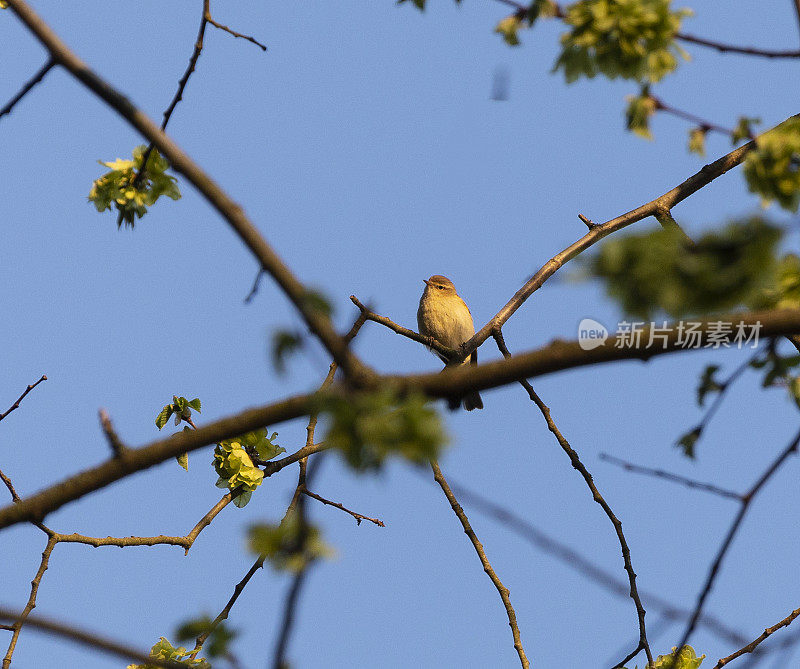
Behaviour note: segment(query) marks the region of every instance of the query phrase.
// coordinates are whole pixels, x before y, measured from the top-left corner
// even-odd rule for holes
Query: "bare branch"
[[[494,329],[501,327],[530,296],[537,290],[559,269],[566,263],[605,237],[627,226],[664,211],[671,211],[673,207],[742,162],[748,153],[755,148],[755,143],[751,141],[709,164],[679,185],[655,199],[605,223],[594,226],[580,239],[554,256],[525,283],[496,315],[479,330],[462,348],[465,357],[488,339]]]
[[[109,415],[105,409],[100,409],[98,413],[101,426],[107,441],[115,457],[122,457],[127,449],[117,434],[114,428]]]
[[[23,86],[19,92],[0,110],[0,117],[10,114],[16,104],[32,89],[44,79],[45,75],[57,64],[51,57]]]
[[[468,519],[449,486],[436,461],[431,461],[431,467],[434,474],[434,478],[441,488],[477,553],[485,571],[499,593],[506,611],[511,629],[515,647],[523,669],[527,669],[531,666],[522,645],[519,628],[517,622],[515,612],[510,600],[510,593],[500,580],[488,559],[481,543],[472,529]]]
[[[25,623],[30,613],[36,605],[36,600],[41,580],[48,567],[51,554],[57,542],[53,537],[50,537],[42,554],[41,562],[36,574],[31,582],[31,590],[28,601],[25,607],[16,619],[12,625],[13,633],[5,656],[2,663],[2,669],[9,669],[11,661],[19,636],[21,628]]]
[[[759,644],[778,630],[791,624],[800,614],[800,608],[798,608],[782,620],[771,627],[765,629],[763,633],[750,643],[728,656],[719,660],[713,669],[720,669],[733,660],[744,654],[753,652]]]
[[[706,599],[711,590],[723,560],[746,514],[753,499],[761,489],[772,477],[791,454],[796,453],[800,442],[800,431],[790,443],[770,465],[749,491],[742,496],[740,509],[731,526],[712,564],[703,587],[698,597],[693,614],[685,630],[681,641],[676,647],[676,653],[687,644],[701,614]],[[675,665],[675,659],[671,664]]]
[[[395,323],[387,317],[379,315],[364,305],[352,294],[350,299],[359,309],[366,319],[385,326],[397,334],[401,335],[426,346],[434,350],[449,359],[457,358],[460,354],[457,350],[449,348],[431,337],[427,337]]]
[[[256,45],[264,51],[267,51],[267,46],[258,41],[253,37],[239,33],[224,25],[219,23],[209,16],[207,16],[208,23],[221,30],[231,35],[236,38],[242,38]]]
[[[15,410],[19,408],[21,402],[34,388],[47,379],[47,375],[42,375],[41,378],[34,383],[27,386],[25,390],[9,409],[8,409],[3,413],[0,414],[0,422],[7,416]]]
[[[675,482],[690,488],[700,490],[714,494],[718,496],[742,501],[742,495],[734,491],[728,490],[712,484],[697,481],[672,473],[662,470],[636,465],[605,453],[599,453],[600,459],[617,465],[628,471],[656,477]]]
[[[774,59],[791,59],[800,58],[800,50],[782,50],[764,49],[753,47],[744,47],[715,41],[699,37],[684,33],[677,33],[676,38],[685,42],[714,49],[721,53],[732,53],[744,55],[756,56]]]
[[[644,649],[649,664],[654,663],[647,638],[645,622],[645,611],[636,586],[636,574],[633,568],[628,545],[622,529],[622,524],[598,489],[591,474],[581,461],[578,455],[560,431],[553,419],[549,408],[541,399],[527,380],[519,381],[526,390],[531,400],[536,404],[543,416],[549,429],[563,450],[569,458],[572,465],[582,476],[592,495],[594,501],[599,504],[611,522],[617,535],[621,550],[625,571],[627,572],[630,590],[629,594],[634,603],[637,614],[639,630],[639,643],[632,653],[615,666],[622,666]],[[506,359],[511,359],[511,354],[506,345],[500,328],[493,330],[493,336],[500,351]]]
[[[328,500],[315,493],[312,492],[307,489],[303,489],[303,494],[313,498],[323,503],[323,504],[333,506],[352,516],[360,526],[362,520],[366,520],[375,524],[381,527],[385,527],[385,524],[380,520],[376,518],[372,518],[352,511],[339,503]]]
[[[134,660],[140,663],[170,669],[185,669],[185,664],[153,658],[147,653],[107,638],[56,621],[49,618],[36,616],[27,618],[26,625],[72,641],[86,646],[95,651],[101,651],[124,658]],[[19,618],[20,613],[0,606],[0,620],[15,620]]]

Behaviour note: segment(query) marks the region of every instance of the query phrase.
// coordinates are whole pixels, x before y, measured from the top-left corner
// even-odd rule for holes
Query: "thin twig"
[[[376,313],[364,305],[352,294],[350,299],[359,309],[366,319],[377,323],[383,325],[395,333],[427,346],[449,359],[457,358],[460,354],[457,350],[448,347],[442,344],[433,338],[422,335],[412,330],[399,325],[388,318]]]
[[[50,537],[42,554],[41,561],[36,574],[31,582],[31,589],[29,597],[25,607],[16,619],[12,625],[13,631],[11,639],[5,656],[2,662],[2,669],[9,669],[14,651],[18,640],[21,628],[25,623],[31,611],[35,608],[38,591],[42,578],[48,567],[51,554],[57,542],[53,537]]]
[[[21,402],[34,388],[47,379],[47,375],[42,375],[41,378],[34,383],[27,386],[25,390],[9,409],[8,409],[3,413],[0,414],[0,422],[7,416],[15,410],[19,408]]]
[[[263,44],[253,37],[239,33],[224,25],[219,23],[209,16],[207,16],[207,22],[219,29],[231,35],[236,38],[242,38],[254,44],[266,52],[268,50],[266,45]]]
[[[685,42],[714,49],[722,53],[732,53],[777,59],[790,58],[788,59],[800,58],[800,50],[795,49],[787,50],[781,50],[765,49],[753,47],[746,47],[720,42],[699,37],[684,33],[677,33],[676,38]]]
[[[676,647],[676,653],[687,644],[701,614],[704,603],[711,590],[723,560],[749,508],[751,502],[761,489],[770,479],[790,455],[796,452],[800,443],[800,431],[790,443],[770,465],[749,491],[741,497],[741,506],[712,564],[703,587],[699,595],[691,618],[683,634],[682,640]],[[674,658],[671,664],[675,664]]]
[[[50,57],[47,62],[25,83],[21,89],[0,111],[0,118],[5,115],[10,114],[14,107],[29,91],[35,87],[57,63]]]
[[[443,475],[437,461],[430,461],[435,480],[440,486],[475,550],[483,566],[484,571],[489,577],[500,595],[502,601],[506,611],[513,638],[515,648],[519,657],[523,669],[528,669],[530,664],[522,645],[519,628],[516,619],[516,615],[510,600],[510,592],[503,584],[497,575],[487,557],[483,547],[472,528],[464,511],[460,505]]]
[[[627,461],[605,453],[599,453],[599,459],[621,466],[624,470],[656,477],[675,482],[690,488],[700,490],[714,494],[718,496],[741,501],[742,495],[734,491],[717,486],[713,484],[697,481],[666,471],[633,464]]]
[[[589,489],[595,502],[599,504],[613,525],[620,545],[625,570],[628,575],[630,590],[629,594],[635,605],[638,620],[639,632],[639,641],[637,646],[630,655],[614,666],[622,666],[644,649],[649,664],[654,663],[647,638],[645,622],[645,610],[638,592],[636,584],[636,574],[633,568],[628,545],[622,529],[622,524],[602,495],[594,482],[592,475],[581,461],[578,455],[560,431],[553,419],[549,408],[541,399],[527,380],[523,379],[519,381],[526,390],[531,400],[536,404],[543,416],[549,429],[563,450],[569,458],[573,467],[581,474]],[[511,353],[506,345],[500,328],[498,326],[492,333],[499,350],[506,359],[511,358]]]
[[[315,493],[308,490],[309,489],[305,489],[301,492],[306,495],[315,499],[323,503],[323,504],[333,506],[352,516],[360,526],[362,520],[366,520],[375,524],[381,527],[385,527],[385,524],[380,520],[376,518],[372,518],[355,512],[343,506],[342,504],[328,500]]]
[[[244,304],[249,304],[257,294],[262,276],[266,273],[263,268],[259,268],[259,269],[255,277],[250,291],[244,299]]]
[[[656,109],[691,122],[695,124],[703,130],[716,132],[730,137],[734,134],[733,130],[714,123],[688,112],[684,111],[666,103],[657,96],[649,95],[649,98],[656,104]]]
[[[37,616],[27,618],[26,625],[72,641],[88,647],[94,651],[101,651],[150,666],[162,667],[166,669],[185,669],[185,664],[173,661],[157,659],[146,653],[121,643],[51,619]],[[0,620],[15,620],[19,618],[19,612],[0,606]]]
[[[127,448],[116,433],[109,415],[105,409],[99,409],[99,418],[103,432],[110,447],[115,457],[123,457]]]
[[[750,643],[736,651],[730,655],[720,659],[713,669],[720,669],[731,661],[744,654],[753,652],[759,644],[778,630],[791,624],[800,614],[800,608],[798,608],[781,621],[771,627],[765,629],[764,632]]]
[[[305,567],[295,574],[293,578],[292,583],[288,591],[284,605],[284,615],[272,664],[273,669],[282,669],[287,666],[284,660],[285,654],[294,620],[300,592],[308,574],[308,569]]]

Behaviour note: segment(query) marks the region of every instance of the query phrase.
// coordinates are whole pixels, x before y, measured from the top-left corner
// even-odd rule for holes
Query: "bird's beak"
[[[427,280],[423,280],[423,282],[427,285],[425,286],[430,286],[430,282]]]

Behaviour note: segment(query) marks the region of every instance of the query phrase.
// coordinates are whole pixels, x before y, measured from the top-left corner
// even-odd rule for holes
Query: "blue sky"
[[[269,52],[210,28],[198,66],[168,131],[235,198],[300,278],[331,296],[341,329],[355,317],[350,294],[412,328],[424,277],[449,275],[482,325],[543,262],[583,234],[578,212],[600,222],[650,200],[697,171],[704,161],[686,152],[687,124],[657,116],[651,143],[624,132],[624,96],[636,92],[634,84],[597,80],[568,85],[550,72],[562,26],[549,22],[521,35],[522,46],[511,50],[491,31],[506,9],[494,2],[432,2],[425,14],[394,2],[268,3],[213,1],[214,18],[268,44]],[[205,421],[316,386],[328,368],[323,350],[314,347],[292,361],[285,377],[272,370],[267,348],[274,329],[297,326],[299,321],[276,287],[265,280],[253,304],[243,305],[257,265],[215,212],[184,182],[180,202],[160,202],[133,231],[117,231],[112,214],[98,214],[85,198],[102,169],[96,161],[128,156],[141,139],[64,72],[54,71],[0,125],[0,147],[4,160],[0,295],[1,408],[44,372],[49,376],[0,427],[0,466],[23,496],[109,456],[95,416],[105,406],[126,443],[139,446],[158,436],[152,419],[173,394],[202,398]],[[514,667],[516,658],[502,605],[438,487],[404,463],[393,463],[377,476],[355,476],[333,457],[326,459],[314,485],[318,493],[386,522],[386,529],[361,524],[332,508],[308,505],[339,557],[313,570],[305,590],[289,657],[299,667]],[[693,398],[697,377],[708,361],[733,369],[743,358],[733,350],[582,369],[540,379],[534,384],[624,525],[641,587],[689,607],[736,510],[735,503],[620,471],[597,458],[603,452],[743,490],[797,431],[797,413],[781,390],[763,391],[752,374],[736,386],[700,444],[697,462],[684,461],[672,443],[700,418]],[[248,525],[282,516],[296,476],[289,468],[259,489],[246,509],[226,508],[186,555],[175,547],[116,549],[58,545],[40,590],[37,610],[148,648],[185,618],[219,611],[252,561],[243,544]],[[614,531],[519,386],[484,393],[485,411],[445,415],[453,445],[441,462],[445,475],[505,505],[620,578],[625,577]],[[608,594],[465,504],[490,559],[512,595],[527,653],[538,667],[608,666],[635,644],[636,620],[632,602]],[[87,0],[81,4],[41,1],[32,4],[87,62],[158,120],[192,52],[201,4],[145,1],[129,6]],[[796,462],[790,461],[754,504],[706,607],[751,638],[799,605],[794,563],[798,540]],[[69,505],[46,520],[55,530],[100,535],[185,534],[219,497],[208,448],[191,456],[188,475],[171,461]],[[798,111],[792,82],[800,65],[728,56],[690,47],[693,60],[654,89],[666,102],[729,126],[743,114],[773,124]],[[577,322],[589,316],[613,326],[621,316],[596,285],[555,281],[532,298],[504,328],[507,344],[515,352],[576,335]],[[790,2],[768,3],[756,14],[744,0],[694,2],[685,31],[736,43],[793,48],[800,38]],[[255,577],[235,607],[229,623],[242,632],[235,650],[254,667],[271,657],[288,579],[267,570]],[[736,170],[680,205],[673,213],[691,233],[758,210]],[[5,574],[2,604],[22,607],[45,541],[41,532],[27,525],[0,533]],[[354,344],[359,355],[383,372],[435,370],[439,362],[420,347],[369,323]],[[6,100],[46,60],[43,51],[11,15],[0,15],[1,99]],[[24,629],[14,666],[120,667],[119,662]],[[714,661],[734,649],[700,629],[692,644]],[[305,423],[276,426],[281,444],[291,452],[304,443]],[[504,103],[489,99],[497,68],[508,71],[511,95]],[[679,640],[680,625],[650,638],[655,652],[666,652]],[[709,159],[729,151],[728,139],[711,136]],[[498,357],[488,342],[481,359]]]

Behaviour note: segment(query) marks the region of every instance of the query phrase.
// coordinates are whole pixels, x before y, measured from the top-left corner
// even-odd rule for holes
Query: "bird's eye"
[[[439,289],[442,290],[444,287],[440,285],[436,287]]]

